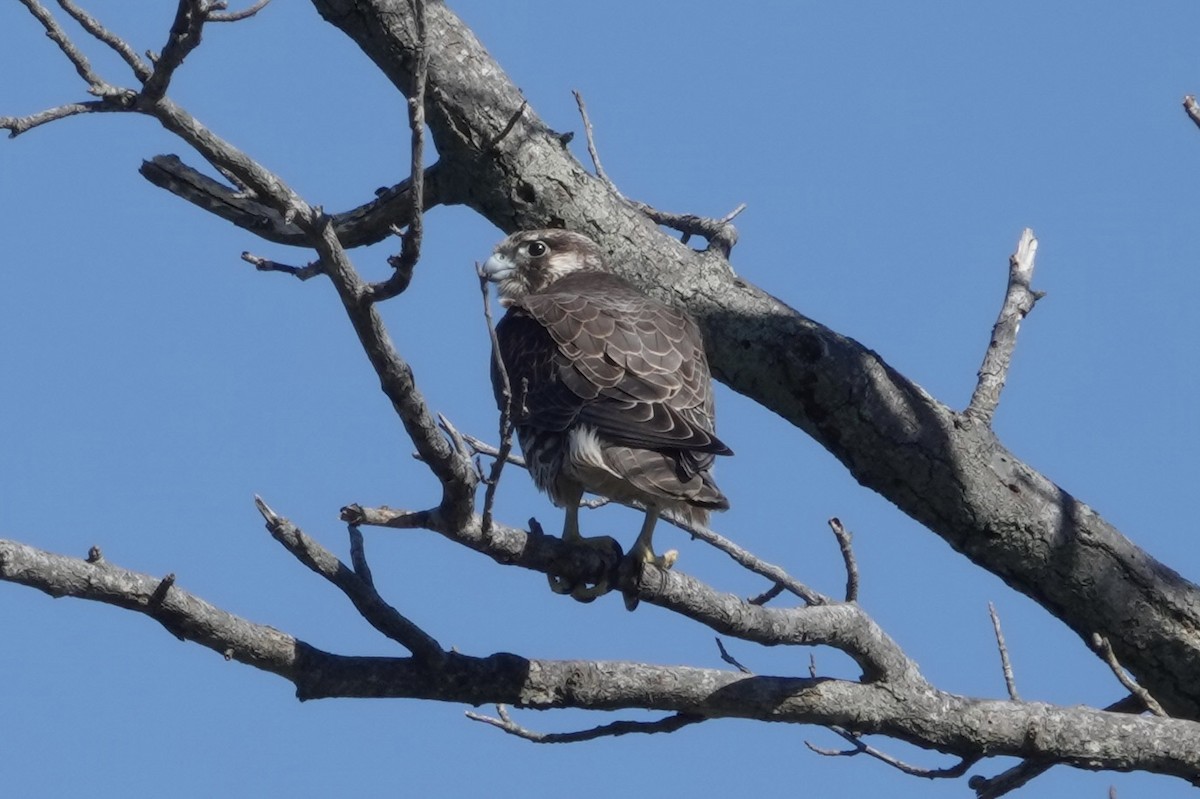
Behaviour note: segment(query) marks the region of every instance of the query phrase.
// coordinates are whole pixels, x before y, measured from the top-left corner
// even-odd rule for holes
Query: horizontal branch
[[[768,608],[719,591],[678,570],[663,570],[647,563],[636,583],[610,575],[623,591],[636,591],[638,598],[688,617],[719,633],[768,645],[829,645],[846,653],[862,667],[865,679],[926,685],[916,666],[859,605],[848,603],[831,603],[788,608]],[[480,515],[473,515],[461,526],[450,525],[437,510],[412,512],[386,508],[376,509],[354,505],[342,509],[341,519],[347,523],[403,529],[425,528],[488,556],[498,562],[594,583],[611,566],[595,548],[574,546],[552,536],[534,534],[494,521],[485,535]]]
[[[0,579],[30,586],[56,597],[68,596],[102,602],[149,615],[178,637],[201,644],[225,656],[290,679],[302,700],[334,697],[411,698],[471,704],[503,704],[536,709],[576,708],[589,710],[650,709],[710,719],[734,718],[840,727],[855,735],[881,734],[963,757],[981,754],[1050,759],[1088,769],[1143,770],[1198,781],[1200,773],[1200,724],[1183,720],[1131,716],[1079,707],[1064,708],[1038,703],[970,699],[929,689],[905,692],[888,683],[859,683],[833,679],[758,676],[723,670],[627,662],[534,660],[506,653],[476,658],[451,651],[435,663],[412,658],[350,657],[324,652],[277,630],[232,615],[191,594],[170,581],[122,569],[99,559],[93,562],[57,555],[15,542],[0,539]]]
[[[158,155],[144,162],[139,169],[140,174],[153,184],[268,241],[291,246],[309,246],[307,234],[296,224],[287,222],[274,208],[241,190],[224,185],[186,164],[177,155]],[[343,247],[351,249],[376,243],[392,235],[391,227],[411,219],[413,205],[410,180],[406,179],[390,187],[378,190],[374,199],[348,211],[332,214],[333,226]],[[435,164],[425,169],[424,208],[428,209],[444,203],[439,166]]]

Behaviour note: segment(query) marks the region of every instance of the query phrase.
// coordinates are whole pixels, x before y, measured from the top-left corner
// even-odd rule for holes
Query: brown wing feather
[[[557,346],[555,389],[546,394],[556,422],[569,399],[560,392],[564,388],[578,399],[577,420],[590,425],[613,443],[638,448],[666,448],[720,454],[732,454],[713,432],[711,381],[698,330],[688,315],[650,299],[616,276],[597,272],[581,272],[564,277],[543,292],[523,298],[519,312],[537,321]],[[535,420],[541,413],[531,392],[529,413]]]

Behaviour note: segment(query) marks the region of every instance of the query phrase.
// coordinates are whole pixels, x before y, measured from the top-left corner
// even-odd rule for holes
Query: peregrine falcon
[[[646,561],[668,569],[678,555],[674,550],[655,556],[651,536],[660,513],[667,510],[695,523],[706,524],[709,511],[730,507],[711,474],[715,456],[733,453],[715,434],[712,382],[699,328],[685,311],[657,302],[606,269],[600,246],[582,234],[557,229],[516,232],[500,243],[482,268],[508,311],[495,328],[512,395],[510,417],[534,483],[565,511],[564,541],[611,547],[611,539],[581,537],[577,513],[584,491],[645,509],[645,521],[626,562],[639,570]],[[551,589],[587,602],[609,590],[607,578],[594,586],[574,585],[551,573]],[[505,408],[503,375],[493,362],[492,378],[497,404]],[[626,596],[626,605],[636,607],[636,597]]]

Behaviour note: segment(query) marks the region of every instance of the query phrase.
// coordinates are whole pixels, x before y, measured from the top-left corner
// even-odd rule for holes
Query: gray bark
[[[426,117],[439,153],[438,201],[467,204],[505,231],[560,225],[588,233],[610,252],[616,270],[659,298],[686,306],[703,325],[715,376],[809,434],[844,464],[860,483],[882,495],[976,563],[1042,605],[1088,642],[1097,632],[1110,640],[1119,660],[1174,715],[1200,719],[1200,597],[1197,587],[1138,548],[1094,511],[1008,452],[986,425],[937,401],[866,347],[827,328],[738,277],[719,251],[696,252],[674,240],[583,168],[523,101],[519,92],[470,31],[447,7],[435,2],[429,6],[429,88]],[[322,16],[351,37],[403,93],[411,87],[414,39],[410,5],[402,0],[312,0]]]

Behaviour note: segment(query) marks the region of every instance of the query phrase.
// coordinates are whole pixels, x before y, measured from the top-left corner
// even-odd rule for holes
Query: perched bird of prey
[[[611,538],[581,538],[577,514],[583,493],[589,492],[646,509],[645,521],[626,562],[640,571],[644,561],[669,569],[678,553],[653,554],[652,535],[659,514],[667,510],[704,525],[710,510],[725,510],[729,503],[710,475],[715,456],[733,453],[714,433],[714,405],[710,372],[698,326],[686,312],[658,302],[606,270],[600,247],[586,236],[560,229],[516,232],[500,243],[482,268],[508,311],[495,328],[511,394],[510,417],[533,480],[565,513],[563,540],[611,547]],[[552,573],[551,589],[587,601],[609,590],[606,580],[594,586],[570,585]],[[493,362],[492,379],[498,405],[504,410],[503,375]],[[636,598],[627,596],[626,606],[636,607]]]

